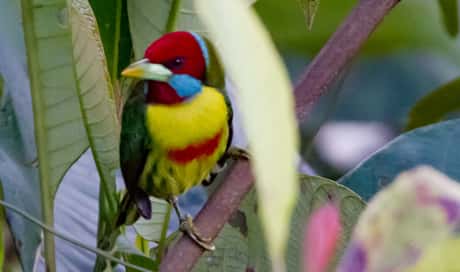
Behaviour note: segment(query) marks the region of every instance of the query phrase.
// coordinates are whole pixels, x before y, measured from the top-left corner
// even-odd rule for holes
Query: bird
[[[225,80],[222,66],[219,61],[216,51],[209,40],[194,32],[178,31],[165,34],[150,44],[145,50],[144,58],[131,64],[121,72],[122,76],[140,80],[140,87],[134,89],[123,107],[120,141],[120,164],[127,191],[121,203],[121,209],[125,214],[119,217],[119,225],[135,220],[140,216],[149,219],[151,215],[151,207],[150,196],[166,200],[172,205],[180,221],[180,229],[201,247],[208,250],[215,249],[210,239],[202,236],[194,226],[191,217],[182,213],[178,204],[177,197],[198,184],[209,184],[224,167],[230,158],[248,158],[247,151],[231,147],[232,133],[232,107],[224,89]],[[129,215],[128,210],[134,210],[134,215]]]

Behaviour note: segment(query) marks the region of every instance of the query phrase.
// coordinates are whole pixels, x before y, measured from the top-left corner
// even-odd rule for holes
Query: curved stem
[[[309,66],[295,88],[296,106],[296,112],[299,122],[304,122],[308,119],[311,109],[321,96],[329,91],[329,86],[335,82],[337,78],[354,57],[373,31],[383,19],[400,0],[361,0],[345,21],[334,34]],[[250,167],[247,162],[240,161],[234,166],[229,175],[219,188],[211,197],[195,219],[195,225],[205,237],[215,238],[233,213],[237,210],[245,195],[249,192],[253,185],[253,179]],[[160,267],[160,271],[172,271],[177,272],[190,271],[203,253],[203,249],[184,235],[168,252]]]
[[[0,205],[1,205],[24,217],[26,219],[39,226],[47,232],[79,247],[104,257],[108,260],[112,261],[133,269],[140,271],[148,272],[149,270],[143,268],[135,265],[124,262],[124,261],[113,256],[109,253],[105,251],[86,245],[82,243],[76,239],[69,237],[65,234],[56,230],[53,228],[43,223],[39,220],[26,212],[0,199]]]

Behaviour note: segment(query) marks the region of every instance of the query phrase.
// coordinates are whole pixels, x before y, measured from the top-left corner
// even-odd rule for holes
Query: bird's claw
[[[180,230],[187,235],[195,242],[200,246],[206,250],[210,251],[214,251],[215,247],[213,243],[211,238],[206,238],[201,236],[195,226],[194,226],[192,217],[190,215],[186,215],[183,219],[180,220]]]
[[[245,149],[234,147],[230,147],[232,148],[229,148],[226,154],[228,157],[236,160],[240,159],[245,160],[250,160],[250,154]]]

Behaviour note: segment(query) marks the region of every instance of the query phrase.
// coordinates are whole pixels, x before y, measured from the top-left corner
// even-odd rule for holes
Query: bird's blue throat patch
[[[188,98],[193,96],[201,91],[202,87],[202,85],[201,81],[189,75],[183,74],[177,74],[179,75],[174,75],[170,78],[168,82],[171,87],[175,89],[178,95],[183,98]]]

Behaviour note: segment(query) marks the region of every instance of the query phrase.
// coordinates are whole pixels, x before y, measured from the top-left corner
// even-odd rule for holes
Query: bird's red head
[[[203,40],[195,34],[189,32],[179,31],[166,34],[149,45],[145,52],[145,58],[152,63],[161,64],[167,68],[175,75],[185,74],[190,76],[203,82],[206,76],[206,59],[203,50],[206,50],[205,45]],[[180,96],[175,89],[171,87],[168,83],[156,81],[149,81],[149,90],[147,96],[147,103],[175,104],[182,102],[185,98]]]

